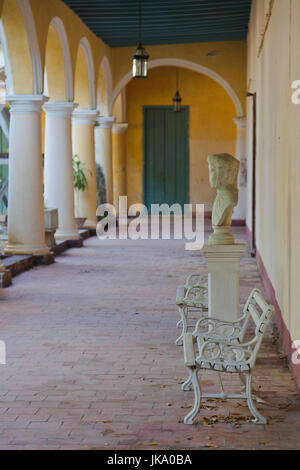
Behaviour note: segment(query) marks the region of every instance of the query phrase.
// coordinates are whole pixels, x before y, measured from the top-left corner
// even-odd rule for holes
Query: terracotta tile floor
[[[15,278],[13,286],[0,292],[0,338],[7,344],[7,365],[0,365],[0,449],[23,449],[210,449],[300,449],[300,402],[294,381],[275,346],[271,327],[263,345],[254,378],[254,384],[259,393],[269,404],[258,405],[271,423],[260,427],[243,421],[227,423],[218,421],[212,426],[204,425],[203,418],[215,415],[221,421],[227,416],[251,416],[243,400],[224,402],[207,402],[194,426],[183,425],[182,421],[193,399],[193,392],[182,392],[180,383],[187,376],[183,364],[183,350],[173,344],[178,332],[176,322],[179,318],[174,303],[176,288],[190,272],[206,272],[205,260],[196,252],[186,252],[182,241],[100,241],[95,237],[86,241],[84,248],[70,250],[56,259],[56,264],[38,267]],[[244,257],[241,267],[241,295],[243,303],[253,287],[262,285],[253,259]],[[217,386],[216,378],[210,371],[201,377],[204,387],[213,391]],[[225,382],[231,390],[240,385],[229,376]],[[244,239],[244,229],[235,229],[239,239]]]

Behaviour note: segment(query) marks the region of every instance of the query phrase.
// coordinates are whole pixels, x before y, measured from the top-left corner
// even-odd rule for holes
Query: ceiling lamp
[[[174,112],[180,112],[181,110],[181,103],[182,99],[178,90],[179,89],[178,84],[178,68],[176,68],[176,92],[173,98],[173,108]]]
[[[142,17],[141,0],[139,0],[139,43],[135,52],[133,56],[132,70],[132,74],[133,78],[146,78],[147,76],[148,63],[149,55],[145,49],[142,45],[141,41],[142,21]]]

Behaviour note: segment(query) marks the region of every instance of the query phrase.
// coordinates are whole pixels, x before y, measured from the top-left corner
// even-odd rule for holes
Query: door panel
[[[189,150],[188,147],[188,107],[183,107],[182,111],[178,113],[174,112],[172,107],[156,107],[144,107],[143,140],[143,161],[144,167],[143,184],[143,200],[149,211],[152,204],[159,204],[166,203],[170,205],[177,203],[183,205],[188,203]]]

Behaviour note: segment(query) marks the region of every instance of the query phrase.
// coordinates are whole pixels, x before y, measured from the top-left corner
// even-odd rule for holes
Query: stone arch
[[[97,86],[97,107],[102,115],[109,115],[109,104],[111,99],[112,91],[112,76],[111,69],[109,61],[105,55],[101,62],[99,70]]]
[[[80,40],[77,53],[75,75],[74,88],[75,96],[75,100],[79,105],[80,108],[91,109],[96,109],[95,82],[95,71],[93,58],[91,48],[88,41],[85,37]]]
[[[73,94],[73,79],[71,59],[69,44],[65,28],[62,20],[58,17],[54,17],[50,22],[48,31],[45,55],[45,66],[47,69],[47,82],[50,98],[56,101],[63,101],[72,102],[74,97]]]
[[[236,111],[237,117],[243,117],[243,111],[241,103],[237,95],[233,89],[225,79],[220,75],[214,71],[206,67],[196,63],[189,61],[181,59],[171,58],[166,58],[164,59],[158,59],[149,61],[148,66],[148,70],[155,67],[168,66],[172,66],[185,68],[205,75],[209,77],[221,85],[225,90],[233,101]],[[110,105],[110,112],[112,109],[113,103],[121,91],[129,82],[133,78],[130,70],[119,82],[113,91],[111,98]]]
[[[43,80],[40,53],[35,24],[29,0],[5,0],[1,14],[0,31],[4,54],[7,79],[7,91],[8,95],[17,94],[41,94],[43,89]]]

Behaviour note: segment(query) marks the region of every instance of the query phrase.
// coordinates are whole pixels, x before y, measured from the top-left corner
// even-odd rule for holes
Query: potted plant
[[[76,195],[76,210],[77,214],[75,218],[77,227],[78,229],[82,228],[86,219],[86,217],[80,217],[79,214],[79,192],[81,191],[85,191],[88,185],[87,179],[84,172],[81,161],[80,162],[79,155],[75,154],[72,159],[73,161],[73,169],[74,187]]]

